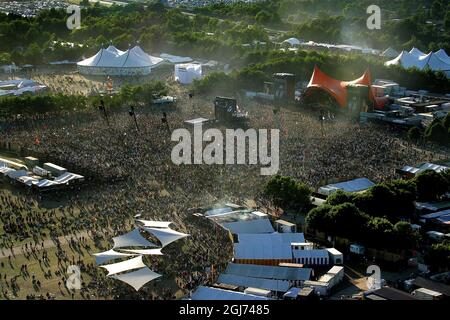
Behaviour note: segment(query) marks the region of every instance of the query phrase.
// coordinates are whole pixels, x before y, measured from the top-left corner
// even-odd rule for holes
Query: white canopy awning
[[[132,256],[136,256],[136,254],[124,253],[118,252],[112,249],[107,251],[96,253],[93,255],[96,256],[96,264],[99,265],[104,263],[108,261],[122,258]]]
[[[140,233],[138,228],[137,228],[132,231],[123,235],[116,237],[113,238],[114,244],[113,248],[132,247],[136,247],[140,246],[145,247],[158,247],[157,245],[149,241],[143,237]]]
[[[188,234],[181,233],[176,231],[169,228],[162,228],[164,229],[157,228],[143,227],[143,229],[149,232],[159,239],[158,240],[162,243],[162,247],[164,247],[169,244],[175,241],[188,236]]]
[[[108,272],[108,276],[127,271],[139,268],[146,267],[142,260],[142,256],[138,256],[138,257],[127,260],[122,262],[106,265],[101,266],[99,267],[105,268]]]
[[[135,220],[141,222],[146,227],[164,228],[169,228],[170,224],[172,224],[172,222],[166,221],[160,221],[142,220]]]
[[[144,255],[163,255],[160,248],[156,249],[135,249],[137,250],[131,249],[123,249],[123,251],[139,254]]]
[[[137,291],[148,282],[160,277],[161,277],[161,275],[152,271],[148,267],[144,267],[144,268],[131,272],[124,274],[111,276],[114,278],[124,282],[128,284],[134,288]]]

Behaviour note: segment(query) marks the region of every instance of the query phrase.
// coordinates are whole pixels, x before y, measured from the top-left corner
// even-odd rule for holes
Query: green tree
[[[412,141],[417,142],[422,136],[422,132],[418,127],[414,126],[408,130],[408,139],[410,139]]]
[[[444,144],[448,144],[449,142],[448,135],[448,131],[444,126],[441,121],[434,121],[427,129],[425,133],[425,137],[429,140],[439,143]]]
[[[440,198],[448,189],[447,182],[443,175],[438,173],[433,170],[426,170],[415,177],[416,187],[417,196],[419,201],[434,201]]]
[[[282,207],[291,209],[295,209],[300,210],[306,206],[310,205],[311,201],[310,199],[311,193],[311,189],[304,184],[297,181],[290,177],[277,175],[277,176],[271,178],[265,186],[264,190],[264,194],[275,204]]]
[[[445,241],[437,244],[433,244],[424,257],[425,261],[430,267],[430,269],[435,270],[439,270],[443,268],[448,271],[450,264],[450,241]]]

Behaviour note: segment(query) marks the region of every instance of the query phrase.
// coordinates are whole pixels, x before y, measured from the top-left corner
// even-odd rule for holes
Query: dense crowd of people
[[[92,109],[79,114],[71,114],[16,120],[0,133],[0,139],[19,149],[51,156],[56,162],[67,163],[81,172],[85,170],[92,173],[87,184],[75,192],[71,190],[41,197],[25,193],[15,194],[5,188],[0,195],[0,223],[2,230],[0,238],[1,270],[0,281],[3,298],[16,298],[23,286],[33,287],[35,292],[25,297],[31,299],[52,299],[56,297],[93,299],[102,298],[171,299],[187,294],[200,283],[214,283],[214,277],[232,258],[232,244],[226,233],[218,229],[208,220],[192,215],[192,208],[208,206],[229,201],[241,204],[250,199],[261,203],[263,186],[269,177],[261,176],[259,165],[174,165],[171,160],[171,151],[176,142],[172,142],[170,132],[161,120],[163,109],[139,107],[136,111],[138,129],[126,109],[108,113],[108,122],[100,111]],[[333,181],[365,177],[377,182],[394,177],[396,168],[426,161],[435,161],[448,156],[448,151],[437,150],[409,144],[394,131],[330,118],[322,127],[316,114],[307,111],[283,109],[276,114],[271,107],[248,101],[244,107],[250,113],[250,128],[280,128],[280,174],[292,176],[314,188]],[[135,224],[134,217],[138,213],[142,219],[173,221],[176,230],[192,235],[163,249],[164,256],[146,256],[145,260],[151,269],[164,275],[163,280],[152,282],[137,293],[127,285],[105,276],[104,270],[95,265],[92,254],[111,249],[112,237],[131,231]],[[213,118],[212,101],[199,97],[189,98],[185,91],[175,111],[166,113],[169,130],[185,127],[184,121],[196,117]],[[75,293],[65,288],[67,266],[73,264],[80,265],[83,277],[82,291]],[[41,273],[30,278],[26,268],[14,262],[23,255],[27,261],[38,261]],[[45,286],[46,280],[54,278],[58,283],[58,290],[51,292]],[[49,256],[55,263],[49,264],[48,252],[54,252]],[[58,205],[45,205],[56,201]]]

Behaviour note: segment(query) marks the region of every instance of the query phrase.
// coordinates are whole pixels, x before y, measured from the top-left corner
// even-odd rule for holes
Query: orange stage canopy
[[[369,87],[369,99],[375,103],[375,107],[383,107],[386,102],[386,98],[378,98],[374,96],[372,90],[370,89],[371,83],[371,74],[369,69],[359,78],[355,80],[351,81],[342,81],[332,78],[323,72],[316,66],[315,66],[313,74],[307,88],[307,92],[312,88],[316,88],[327,91],[336,101],[343,108],[347,106],[347,85],[365,85]]]

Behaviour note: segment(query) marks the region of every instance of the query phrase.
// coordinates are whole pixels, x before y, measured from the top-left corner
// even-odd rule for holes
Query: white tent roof
[[[99,267],[105,268],[108,272],[108,276],[127,271],[139,268],[146,267],[142,260],[142,256],[137,256],[139,257],[134,258],[121,262],[101,266]]]
[[[114,260],[126,257],[132,257],[137,255],[135,254],[125,253],[114,251],[114,249],[112,249],[107,251],[96,253],[94,253],[95,258],[95,262],[98,266],[99,265],[111,260]]]
[[[108,261],[122,258],[132,256],[136,256],[136,254],[123,253],[115,251],[112,249],[110,250],[98,253],[93,254],[96,258],[96,264],[99,265],[104,263]]]
[[[135,247],[139,246],[148,247],[157,247],[157,245],[149,241],[143,237],[140,233],[138,228],[137,228],[132,231],[120,236],[116,237],[113,238],[114,244],[113,248],[130,247]]]
[[[145,220],[139,219],[141,220],[136,220],[142,223],[146,227],[163,228],[169,228],[170,224],[172,224],[172,222],[166,221],[157,221]]]
[[[447,54],[443,49],[441,49],[437,51],[436,50],[435,55],[448,64],[450,64],[450,58]]]
[[[199,286],[196,291],[192,294],[191,299],[194,300],[229,300],[233,301],[240,300],[271,300],[266,297],[247,294],[239,292],[210,287]]]
[[[170,54],[162,53],[161,55],[160,53],[160,58],[161,58],[171,63],[175,64],[182,63],[186,63],[191,62],[194,60],[190,57],[185,57],[172,55]]]
[[[387,48],[381,55],[381,56],[390,58],[394,58],[398,56],[399,54],[396,50],[391,47]]]
[[[163,255],[160,248],[156,249],[123,249],[123,251],[139,254],[144,255]]]
[[[160,277],[161,277],[161,275],[152,271],[148,267],[144,267],[144,268],[131,272],[119,275],[113,275],[112,278],[114,278],[124,282],[128,284],[134,288],[137,291],[148,282]]]
[[[60,183],[51,180],[45,179],[43,179],[39,181],[35,184],[38,187],[46,187],[54,185],[58,185]]]
[[[77,180],[84,179],[84,177],[80,175],[68,172],[66,172],[54,179],[54,181],[58,183],[63,184],[67,183],[72,180]]]
[[[431,52],[427,54],[422,53],[419,49],[413,48],[410,52],[404,51],[398,56],[396,58],[385,63],[386,66],[399,65],[405,68],[411,68],[415,67],[421,70],[428,68],[434,71],[444,71],[447,75],[450,70],[450,59],[447,55],[444,50],[440,50],[436,52]]]
[[[291,38],[284,40],[283,43],[288,43],[292,46],[300,45],[300,43],[301,43],[299,39],[295,38]]]
[[[162,247],[164,247],[169,244],[175,241],[188,236],[188,234],[181,233],[176,231],[169,228],[157,228],[143,227],[143,229],[149,232],[159,239],[162,245]]]
[[[12,170],[6,173],[6,174],[9,178],[17,180],[17,179],[21,177],[29,175],[28,174],[28,172],[24,170],[16,170],[12,171]]]
[[[140,47],[136,46],[126,51],[122,51],[111,45],[107,49],[102,48],[93,56],[77,63],[77,65],[81,66],[92,67],[109,67],[116,68],[114,67],[126,68],[153,67],[162,62],[163,60],[162,58],[154,57],[149,55],[143,51]]]
[[[427,55],[418,49],[414,47],[408,52],[412,55],[418,57],[424,56]]]

